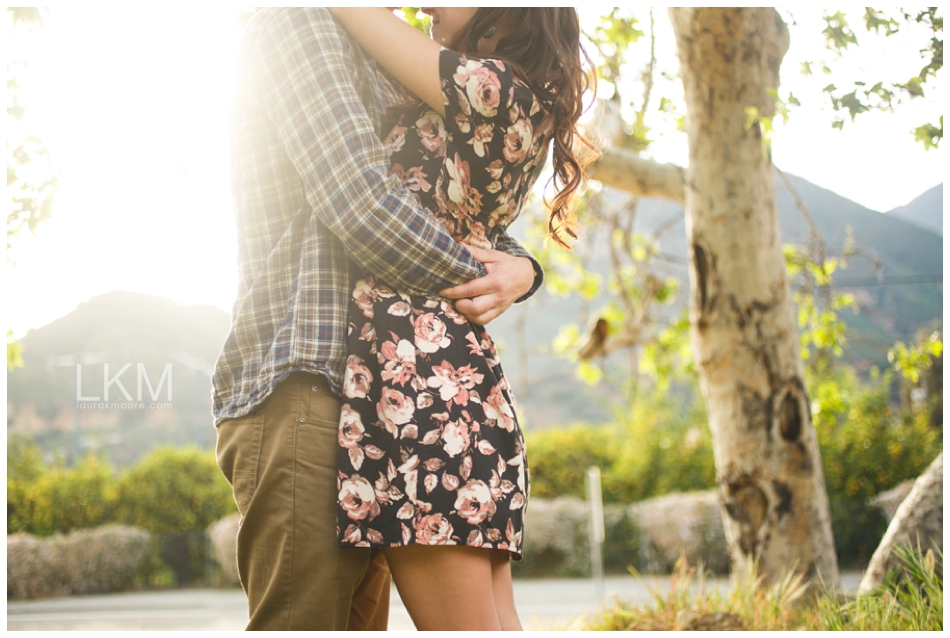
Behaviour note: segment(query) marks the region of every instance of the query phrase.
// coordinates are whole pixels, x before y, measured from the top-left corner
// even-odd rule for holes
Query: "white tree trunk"
[[[827,497],[815,430],[811,420],[788,277],[780,243],[771,159],[763,150],[758,126],[745,130],[746,107],[756,107],[765,117],[774,113],[774,102],[765,89],[778,87],[778,69],[790,42],[787,27],[773,8],[674,8],[669,10],[676,38],[687,107],[686,119],[690,153],[685,196],[687,236],[690,248],[690,304],[691,340],[711,427],[724,525],[735,574],[745,572],[757,558],[759,573],[773,583],[788,569],[805,573],[806,579],[838,590],[840,584]]]
[[[872,557],[858,590],[858,594],[866,593],[882,583],[888,572],[898,567],[897,561],[893,551],[895,546],[905,544],[916,548],[919,542],[920,549],[924,551],[938,547],[942,552],[943,528],[943,491],[942,452],[915,482],[910,492],[897,509],[879,546]]]

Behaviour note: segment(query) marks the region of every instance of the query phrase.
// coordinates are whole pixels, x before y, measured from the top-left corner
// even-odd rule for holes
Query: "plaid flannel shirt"
[[[486,274],[484,269],[389,171],[388,158],[378,137],[387,106],[404,102],[407,94],[376,67],[375,61],[356,44],[324,8],[262,9],[246,26],[238,56],[237,82],[231,121],[232,190],[237,220],[239,285],[229,334],[218,358],[212,380],[214,423],[248,414],[292,371],[302,370],[325,375],[334,391],[340,392],[346,357],[347,305],[354,275],[369,271],[405,292],[432,293]],[[504,234],[495,248],[532,259],[537,274],[530,295],[541,285],[541,266],[516,242]]]

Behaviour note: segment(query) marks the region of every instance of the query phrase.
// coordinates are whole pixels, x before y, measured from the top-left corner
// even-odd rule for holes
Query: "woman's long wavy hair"
[[[479,9],[448,45],[450,49],[467,54],[475,54],[479,39],[493,26],[511,24],[516,32],[500,39],[491,57],[511,63],[516,74],[528,84],[540,101],[552,105],[550,115],[553,119],[553,182],[556,193],[549,205],[548,228],[551,238],[558,244],[569,249],[567,238],[576,239],[576,224],[572,211],[573,200],[586,179],[586,169],[596,158],[599,148],[578,129],[578,121],[584,110],[583,97],[585,90],[594,88],[595,75],[582,69],[582,59],[592,69],[593,65],[580,43],[580,28],[576,9],[568,7],[494,7]]]

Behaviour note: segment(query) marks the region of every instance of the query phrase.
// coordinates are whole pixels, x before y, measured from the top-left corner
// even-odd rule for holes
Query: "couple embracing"
[[[242,518],[237,541],[238,568],[251,608],[248,629],[386,629],[391,576],[417,628],[453,630],[521,629],[512,594],[510,560],[521,558],[529,469],[508,383],[485,325],[540,286],[543,272],[535,259],[506,233],[552,152],[556,196],[549,203],[549,231],[558,244],[573,236],[570,203],[584,176],[575,143],[590,145],[576,129],[588,76],[582,71],[577,14],[573,8],[423,8],[432,19],[431,40],[383,8],[263,9],[247,25],[241,45],[232,115],[232,187],[237,220],[239,289],[230,331],[213,373],[213,395],[219,465],[230,483]]]

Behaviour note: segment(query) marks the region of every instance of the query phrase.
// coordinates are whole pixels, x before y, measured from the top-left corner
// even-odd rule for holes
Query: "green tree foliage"
[[[941,432],[928,426],[927,414],[898,414],[890,404],[891,375],[873,373],[870,382],[862,383],[852,369],[842,368],[812,374],[808,384],[812,389],[814,421],[820,442],[824,473],[830,502],[833,528],[840,561],[846,565],[868,560],[885,532],[887,523],[881,511],[868,505],[867,499],[904,481],[914,479],[923,472],[943,446]]]
[[[431,22],[431,18],[427,15],[423,13],[417,8],[403,7],[397,12],[406,22],[415,28],[427,34],[429,33]]]
[[[8,25],[8,83],[7,100],[8,196],[10,200],[10,207],[7,218],[7,248],[9,253],[11,239],[25,227],[34,234],[38,225],[52,215],[53,193],[57,183],[56,171],[49,151],[41,139],[31,132],[24,117],[25,109],[22,103],[21,91],[23,79],[28,71],[31,51],[36,45],[43,28],[42,15],[38,8],[8,8],[6,14]]]
[[[21,101],[21,84],[29,66],[29,57],[43,28],[42,13],[38,8],[18,8],[8,7],[6,13],[8,38],[7,61],[7,162],[8,172],[7,191],[10,203],[8,211],[6,235],[8,259],[11,263],[11,239],[25,227],[35,235],[37,226],[51,216],[54,190],[58,182],[55,168],[50,153],[40,138],[31,132],[24,119],[25,110]],[[22,347],[13,337],[12,331],[7,331],[7,361],[8,371],[22,366]]]
[[[40,447],[23,437],[15,436],[7,440],[7,514],[8,534],[20,531],[31,532],[31,523],[33,516],[33,500],[30,488],[45,471]]]
[[[934,358],[942,356],[942,340],[939,332],[934,332],[926,339],[919,343],[908,345],[899,340],[888,352],[888,360],[896,371],[904,377],[914,383],[918,381],[922,372],[929,369],[933,364]]]
[[[213,522],[235,511],[230,487],[218,468],[213,453],[192,448],[181,449],[159,448],[144,457],[119,477],[101,455],[87,455],[74,467],[67,469],[59,459],[44,464],[38,445],[21,438],[12,438],[8,447],[8,534],[21,532],[44,536],[116,522],[134,525],[155,534],[201,533]]]
[[[533,497],[552,498],[559,496],[585,497],[584,478],[587,468],[595,465],[601,468],[604,497],[607,502],[629,503],[673,492],[709,489],[715,486],[715,474],[710,435],[701,401],[695,400],[684,410],[679,398],[655,391],[635,405],[630,416],[613,426],[594,427],[578,425],[571,428],[531,432],[526,435]]]
[[[159,534],[172,534],[205,529],[212,523],[235,511],[231,489],[217,466],[213,452],[195,448],[177,449],[164,447],[156,449],[123,474],[118,484],[118,502],[116,520]]]
[[[597,466],[604,470],[613,467],[617,453],[616,446],[619,438],[615,428],[611,427],[596,428],[583,425],[537,432],[531,431],[526,434],[526,444],[529,451],[529,465],[531,473],[531,497],[547,499],[563,496],[576,496],[584,499],[585,474],[590,466]]]
[[[849,228],[849,238],[840,256],[828,257],[821,250],[821,256],[812,256],[800,247],[790,244],[783,245],[787,271],[791,279],[797,283],[793,298],[797,306],[797,321],[800,332],[801,356],[812,368],[835,357],[841,357],[847,345],[847,326],[838,313],[848,308],[857,314],[859,310],[853,295],[839,292],[831,287],[833,273],[846,267],[846,258],[850,253],[851,238]]]
[[[929,37],[920,50],[924,65],[904,82],[867,81],[863,80],[855,81],[852,87],[840,88],[831,83],[823,89],[837,115],[832,124],[836,128],[843,128],[845,121],[843,114],[847,113],[852,122],[859,114],[876,110],[890,112],[905,101],[924,97],[926,87],[934,81],[942,66],[942,35],[943,17],[941,7],[926,7],[913,10],[890,9],[890,16],[881,10],[866,7],[860,22],[863,28],[862,40],[873,32],[888,38],[910,24],[923,25],[929,32]],[[824,19],[826,26],[823,31],[828,49],[841,57],[850,47],[859,45],[859,37],[843,11],[825,12]],[[942,137],[944,119],[940,116],[939,125],[926,123],[914,129],[913,134],[927,149],[937,147]],[[813,63],[805,63],[802,72],[811,75]]]
[[[22,350],[22,345],[13,338],[13,330],[7,330],[7,360],[8,372],[18,367],[23,367]]]
[[[629,72],[629,49],[647,34],[639,28],[640,22],[629,7],[615,7],[602,17],[588,38],[595,48],[602,62],[597,68],[600,91],[607,91],[618,113],[627,115],[620,131],[608,142],[638,152],[645,150],[653,140],[649,138],[650,128],[646,123],[646,115],[654,85],[654,74],[656,66],[653,11],[649,12],[650,61],[640,70],[638,80],[643,88],[642,96],[634,97],[631,92],[620,89],[625,85]]]
[[[667,390],[670,380],[684,378],[693,374],[688,338],[688,320],[685,310],[678,310],[676,304],[681,298],[681,285],[670,265],[677,259],[660,251],[663,235],[682,218],[682,211],[675,211],[657,227],[649,230],[638,227],[642,214],[638,215],[638,197],[627,197],[617,201],[602,190],[590,189],[578,205],[577,216],[586,231],[583,244],[570,253],[538,242],[530,246],[545,268],[547,291],[557,295],[579,295],[584,301],[582,315],[577,322],[563,325],[553,345],[554,353],[578,361],[578,374],[586,383],[595,384],[608,376],[623,379],[615,383],[631,403],[635,402],[641,376],[649,379],[654,386]],[[602,356],[624,349],[630,350],[631,367],[625,378],[604,374]],[[608,337],[602,350],[583,346],[591,328],[585,328],[595,318],[607,326]],[[605,277],[590,267],[594,259],[609,259],[609,274]],[[544,236],[543,220],[534,218],[534,236]],[[606,244],[607,255],[599,254]]]
[[[95,527],[111,521],[115,503],[115,477],[112,469],[100,456],[88,455],[71,468],[55,467],[43,473],[32,486],[32,518],[33,534],[45,536],[58,532],[67,532],[78,529]]]
[[[59,458],[48,464],[43,463],[39,447],[26,439],[15,437],[8,442],[7,509],[8,533],[24,532],[40,536],[47,536],[57,532],[66,533],[76,529],[94,527],[111,521],[115,503],[115,478],[111,467],[99,456],[89,455],[80,460],[73,468],[67,468]]]

